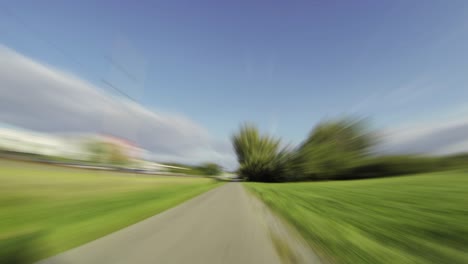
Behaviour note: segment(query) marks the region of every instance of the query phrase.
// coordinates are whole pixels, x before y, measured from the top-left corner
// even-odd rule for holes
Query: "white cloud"
[[[86,132],[110,134],[128,139],[153,152],[155,157],[166,161],[171,160],[195,163],[205,161],[214,161],[231,168],[235,167],[235,158],[228,142],[214,140],[204,128],[185,117],[179,115],[164,113],[155,113],[142,106],[128,100],[113,96],[93,85],[73,75],[32,60],[0,45],[0,121],[30,129],[46,132]]]
[[[411,153],[434,154],[450,154],[464,152],[468,152],[468,119],[465,114],[455,118],[437,120],[429,123],[421,123],[411,124],[394,129],[389,129],[383,132],[384,137],[381,150],[385,152],[396,153]]]
[[[451,144],[445,147],[440,148],[437,153],[438,154],[443,154],[441,155],[448,154],[456,153],[467,152],[468,150],[468,140],[464,140],[453,144]]]

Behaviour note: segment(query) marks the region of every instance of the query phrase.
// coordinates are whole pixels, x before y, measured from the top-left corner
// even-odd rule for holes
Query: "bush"
[[[217,164],[213,163],[205,163],[197,167],[198,171],[200,171],[201,175],[214,176],[218,175],[222,173],[222,167]]]

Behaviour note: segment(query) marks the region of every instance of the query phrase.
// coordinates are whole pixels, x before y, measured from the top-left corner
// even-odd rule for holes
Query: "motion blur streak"
[[[215,263],[223,263],[230,264],[243,263],[250,264],[265,263],[274,264],[281,263],[262,221],[257,215],[240,183],[230,183],[204,194],[180,206],[135,225],[81,247],[40,262],[40,264],[72,263],[114,263],[118,264],[131,263],[192,263],[196,264]]]
[[[113,135],[130,140],[140,146],[144,146],[155,159],[170,161],[176,159],[182,162],[198,163],[202,161],[215,160],[231,168],[234,164],[229,144],[213,139],[204,128],[183,116],[171,114],[157,114],[135,103],[122,98],[114,97],[93,85],[65,72],[46,66],[25,57],[0,45],[0,122],[42,132],[69,133],[99,133]]]
[[[147,263],[177,264],[181,263],[352,264],[435,263],[468,264],[468,0],[436,1],[172,1],[60,1],[0,0],[0,264]]]

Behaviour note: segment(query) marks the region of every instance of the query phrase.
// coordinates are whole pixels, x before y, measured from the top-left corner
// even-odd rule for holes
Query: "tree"
[[[90,140],[90,141],[86,143],[86,148],[89,154],[88,161],[94,163],[100,164],[105,162],[107,150],[106,146],[104,143],[97,140]]]
[[[122,148],[115,144],[107,142],[103,142],[98,140],[92,140],[87,143],[86,147],[90,155],[89,157],[89,161],[94,163],[101,164],[124,165],[128,164],[129,160],[122,149]]]
[[[198,167],[198,169],[203,175],[214,176],[221,174],[223,170],[222,171],[222,167],[215,163],[204,163]]]
[[[328,121],[318,124],[313,130],[305,141],[297,150],[297,156],[295,160],[297,170],[308,178],[321,179],[330,179],[339,177],[345,174],[351,168],[359,163],[369,152],[370,148],[375,142],[374,138],[366,129],[366,125],[363,120],[349,119],[350,118],[333,121]]]
[[[107,148],[108,150],[108,162],[113,165],[126,165],[129,163],[129,159],[125,154],[123,148],[115,144],[109,143],[108,144]]]
[[[287,150],[280,150],[280,140],[267,135],[262,135],[254,125],[248,124],[243,124],[240,129],[239,132],[232,137],[232,143],[234,147],[240,167],[238,171],[240,176],[252,181],[257,181],[270,182],[281,181],[284,173],[285,165],[289,156]]]

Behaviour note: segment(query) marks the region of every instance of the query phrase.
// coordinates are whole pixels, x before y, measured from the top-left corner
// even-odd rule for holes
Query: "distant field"
[[[0,160],[0,263],[23,263],[49,256],[92,240],[149,217],[219,185],[215,180],[204,178],[187,178],[168,176],[143,177],[131,174],[66,168],[28,163]]]
[[[301,183],[270,184],[258,183],[246,183],[245,185],[293,224],[319,254],[328,256],[332,263],[439,263],[468,263],[468,173],[447,172],[392,178],[339,182]]]

